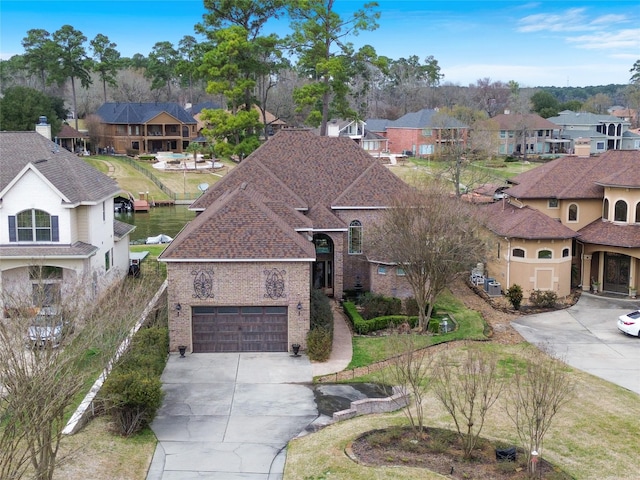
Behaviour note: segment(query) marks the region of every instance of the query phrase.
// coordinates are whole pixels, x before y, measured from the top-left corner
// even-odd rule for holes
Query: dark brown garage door
[[[193,352],[288,352],[288,320],[287,307],[283,306],[271,307],[256,306],[248,307],[206,307],[193,307],[192,318]]]

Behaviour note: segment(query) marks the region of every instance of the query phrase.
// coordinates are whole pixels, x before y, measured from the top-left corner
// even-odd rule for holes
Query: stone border
[[[344,410],[333,413],[333,420],[337,422],[349,419],[361,415],[392,412],[408,406],[410,402],[410,395],[399,386],[392,387],[393,395],[383,398],[368,398],[351,402],[349,409]]]
[[[142,313],[136,324],[132,327],[127,336],[120,345],[114,355],[82,401],[62,431],[62,435],[72,435],[78,432],[86,423],[89,417],[94,415],[94,400],[112,369],[115,364],[123,353],[125,353],[133,337],[143,325],[152,309],[166,289],[168,284],[166,279]]]

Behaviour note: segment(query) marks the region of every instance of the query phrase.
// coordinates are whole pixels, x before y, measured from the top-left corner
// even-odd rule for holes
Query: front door
[[[312,278],[312,287],[315,289],[321,289],[327,296],[333,296],[333,243],[330,237],[324,234],[318,234],[314,236],[314,243],[316,250],[316,260],[313,265]]]
[[[603,290],[613,292],[628,293],[630,265],[630,257],[626,255],[606,252],[605,254],[604,275],[604,281]]]

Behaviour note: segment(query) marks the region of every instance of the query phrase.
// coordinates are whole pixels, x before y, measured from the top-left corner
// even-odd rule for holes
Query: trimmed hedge
[[[307,335],[307,354],[312,361],[326,361],[329,357],[332,350],[333,332],[334,324],[333,313],[329,299],[321,290],[315,289],[311,291],[310,300],[310,330]]]
[[[387,297],[379,294],[365,293],[360,301],[360,305],[363,309],[361,314],[364,319],[370,320],[375,318],[384,316],[401,315],[402,313],[402,302],[399,298],[391,297]]]
[[[343,308],[345,313],[350,320],[356,333],[363,335],[376,331],[385,329],[391,326],[397,326],[403,323],[408,322],[411,328],[415,328],[418,323],[418,317],[408,317],[404,315],[390,315],[377,317],[367,320],[362,317],[358,311],[355,304],[351,302],[343,302]]]

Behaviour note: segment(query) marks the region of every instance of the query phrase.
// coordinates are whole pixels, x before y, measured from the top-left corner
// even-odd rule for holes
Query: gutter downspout
[[[511,249],[511,245],[510,238],[506,237],[505,236],[505,240],[506,240],[508,245],[507,258],[507,274],[506,279],[507,289],[510,288],[510,265]]]

